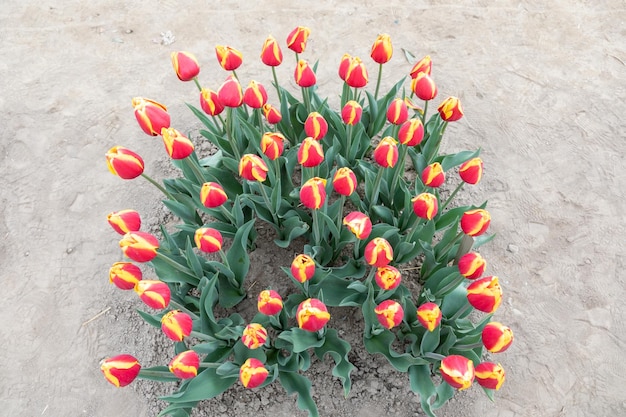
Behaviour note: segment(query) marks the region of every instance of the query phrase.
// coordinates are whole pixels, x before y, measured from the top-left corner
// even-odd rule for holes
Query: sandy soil
[[[97,365],[103,357],[125,352],[137,355],[147,366],[159,364],[161,335],[138,319],[132,310],[139,306],[132,294],[121,293],[108,283],[107,268],[122,257],[104,216],[111,211],[131,207],[141,210],[146,224],[154,224],[162,213],[157,193],[142,179],[127,183],[107,173],[103,155],[112,145],[124,145],[143,154],[149,174],[159,178],[166,163],[161,141],[142,134],[132,116],[131,97],[147,96],[168,104],[176,126],[192,126],[195,121],[183,102],[196,100],[195,86],[177,81],[168,58],[172,50],[192,50],[202,61],[201,82],[215,88],[225,78],[212,53],[215,44],[230,44],[244,52],[244,76],[269,83],[270,72],[256,61],[263,40],[269,32],[281,40],[299,23],[313,30],[306,56],[320,60],[321,94],[337,94],[336,66],[344,51],[364,57],[378,32],[390,33],[397,51],[383,81],[388,87],[409,69],[399,48],[432,57],[441,96],[455,94],[462,98],[467,116],[445,133],[450,151],[482,146],[487,173],[481,185],[465,195],[472,200],[488,199],[497,238],[481,251],[489,262],[489,273],[500,275],[506,298],[495,318],[513,327],[517,338],[512,348],[495,358],[507,368],[508,379],[493,405],[476,387],[444,407],[440,416],[626,416],[625,311],[624,241],[626,124],[626,6],[622,0],[555,0],[550,2],[501,0],[332,1],[306,2],[276,0],[216,2],[157,0],[83,2],[78,0],[5,1],[0,12],[0,118],[3,128],[0,155],[0,258],[5,299],[1,306],[0,414],[10,416],[153,416],[164,405],[155,401],[152,386],[140,381],[125,389],[116,389],[103,380]],[[322,416],[421,415],[405,375],[396,374],[379,359],[356,355],[359,366],[352,396],[344,401],[326,363],[316,365],[312,376]],[[234,389],[207,403],[197,415],[294,416],[295,401],[276,386],[264,393]],[[163,45],[161,33],[169,31],[176,37],[172,45]],[[281,79],[291,79],[290,65],[278,68]]]

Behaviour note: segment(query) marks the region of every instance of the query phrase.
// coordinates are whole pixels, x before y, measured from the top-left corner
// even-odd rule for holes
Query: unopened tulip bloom
[[[328,130],[328,124],[321,114],[317,112],[311,112],[307,118],[304,124],[304,129],[307,135],[307,136],[311,137],[316,140],[321,140],[326,134]]]
[[[356,177],[354,173],[350,168],[346,167],[340,167],[336,172],[333,178],[333,187],[336,192],[344,196],[350,196],[355,190],[357,186],[357,181]]]
[[[475,377],[475,372],[473,362],[463,356],[457,355],[449,355],[441,361],[440,372],[443,379],[451,386],[460,390],[464,390],[470,387]]]
[[[508,327],[498,322],[490,322],[483,328],[482,335],[482,340],[483,344],[487,350],[493,353],[500,353],[506,351],[512,343],[514,338],[512,330]]]
[[[316,76],[313,70],[310,66],[307,61],[303,60],[299,60],[294,73],[294,78],[297,85],[301,87],[310,87],[316,84]]]
[[[350,64],[345,74],[345,81],[350,87],[355,88],[361,88],[366,86],[368,82],[368,73],[364,63],[357,57],[351,57]]]
[[[345,53],[341,59],[339,67],[338,72],[339,75],[342,80],[345,81],[348,69],[352,60],[352,55]]]
[[[194,145],[189,139],[176,129],[172,128],[163,128],[161,133],[166,150],[171,159],[178,160],[186,158],[194,152]]]
[[[469,252],[464,255],[459,259],[458,264],[459,273],[466,278],[472,280],[479,278],[483,275],[486,267],[486,262],[484,258],[478,253],[474,252]]]
[[[309,280],[314,276],[316,267],[315,262],[310,256],[303,254],[299,254],[293,261],[290,268],[291,272],[294,277],[298,282],[303,283]]]
[[[372,230],[372,224],[370,218],[366,215],[358,211],[354,211],[345,216],[343,223],[355,236],[358,240],[364,240],[368,238]]]
[[[300,303],[297,309],[296,316],[299,328],[307,331],[314,332],[322,329],[330,319],[330,316],[324,303],[318,299],[310,298]]]
[[[282,116],[279,110],[275,107],[268,103],[266,103],[262,108],[265,117],[267,122],[273,125],[277,124],[282,120]]]
[[[222,68],[227,71],[232,71],[237,69],[242,63],[242,56],[241,52],[229,46],[217,45],[215,49],[217,59]]]
[[[161,319],[161,329],[168,338],[174,341],[179,342],[191,334],[193,323],[191,316],[179,310],[172,310],[165,314]]]
[[[225,191],[221,185],[215,182],[207,182],[202,185],[200,192],[200,199],[203,205],[208,208],[215,208],[220,206],[225,203],[229,199]]]
[[[468,235],[473,237],[478,236],[482,234],[486,231],[489,226],[491,218],[489,212],[483,209],[474,209],[465,212],[462,216],[460,222],[460,226],[464,233]]]
[[[475,367],[475,378],[479,385],[480,385],[484,388],[495,390],[499,390],[505,380],[505,372],[503,368],[500,364],[496,364],[492,362],[483,362]]]
[[[249,349],[253,350],[258,348],[264,345],[266,341],[268,336],[267,331],[261,324],[257,323],[251,323],[245,327],[241,339],[242,343]]]
[[[179,52],[171,52],[171,61],[177,76],[181,81],[190,81],[198,75],[200,70],[196,57],[190,52],[181,51]]]
[[[203,227],[196,230],[194,236],[194,240],[198,248],[202,251],[208,253],[212,253],[217,252],[222,249],[223,239],[221,233],[216,229]]]
[[[387,34],[379,34],[372,46],[370,55],[373,60],[379,64],[383,64],[387,62],[391,59],[393,53],[393,49],[390,36]]]
[[[421,325],[425,328],[430,332],[434,331],[440,323],[442,319],[442,313],[438,305],[432,302],[428,302],[419,306],[417,310],[417,318]]]
[[[461,103],[459,99],[455,97],[449,97],[438,107],[438,111],[442,119],[447,122],[451,122],[456,121],[462,118],[463,114]]]
[[[202,110],[206,113],[211,116],[216,116],[222,113],[224,107],[219,100],[218,93],[210,89],[202,88],[200,95],[200,102]]]
[[[396,268],[390,265],[386,265],[377,269],[375,275],[375,281],[380,288],[384,290],[392,290],[396,288],[400,285],[401,281],[401,275],[400,271]]]
[[[261,138],[260,145],[261,150],[264,155],[268,157],[269,160],[274,160],[281,156],[284,150],[284,145],[285,137],[281,133],[275,132],[265,132]]]
[[[257,181],[261,182],[265,181],[267,177],[268,167],[262,159],[256,155],[252,154],[244,154],[241,159],[239,165],[239,175],[243,178],[250,181]]]
[[[124,235],[118,244],[125,256],[137,262],[146,262],[150,261],[156,256],[159,245],[158,239],[154,236],[145,232],[135,231],[137,232],[129,232]]]
[[[360,121],[362,114],[363,109],[359,103],[353,100],[349,100],[344,106],[341,114],[343,122],[347,125],[356,125]]]
[[[390,243],[385,239],[381,237],[376,237],[369,242],[365,247],[364,256],[367,263],[379,268],[388,265],[393,259],[393,249]]]
[[[438,204],[436,196],[430,193],[422,193],[412,199],[413,209],[414,213],[419,217],[423,219],[429,220],[433,219],[436,215],[438,211]]]
[[[442,167],[439,162],[434,162],[426,167],[422,172],[421,179],[425,186],[433,188],[437,188],[443,184],[445,180],[445,175]]]
[[[218,99],[221,104],[226,107],[235,108],[240,106],[243,102],[243,94],[241,86],[239,82],[235,77],[231,75],[225,81],[218,90]]]
[[[418,118],[413,118],[404,122],[400,127],[398,134],[398,140],[401,144],[413,147],[421,143],[424,136],[424,127],[422,121]]]
[[[142,280],[142,272],[140,268],[131,262],[116,262],[111,267],[109,271],[109,281],[122,290],[132,290],[138,281]]]
[[[243,100],[246,105],[252,108],[262,108],[266,104],[267,100],[267,93],[263,85],[253,80],[251,80],[249,84],[244,93]]]
[[[127,354],[122,354],[104,360],[101,364],[100,368],[106,379],[112,384],[117,387],[123,387],[129,385],[138,375],[141,369],[141,366],[136,358]]]
[[[398,160],[399,154],[397,145],[397,141],[390,136],[387,136],[382,139],[374,150],[373,155],[374,159],[381,167],[386,168],[391,168],[395,166]]]
[[[422,72],[417,75],[411,82],[411,88],[415,95],[422,100],[428,101],[433,99],[437,96],[438,90],[436,85],[433,79],[426,73]]]
[[[180,353],[171,360],[168,366],[171,373],[182,379],[189,379],[197,376],[200,360],[199,356],[194,350],[188,350]]]
[[[269,371],[265,367],[261,361],[255,358],[248,358],[242,365],[240,368],[239,377],[241,384],[246,388],[252,389],[257,387],[263,384],[267,378]]]
[[[115,231],[121,235],[123,235],[129,232],[139,231],[141,224],[141,219],[139,214],[136,210],[128,209],[108,213],[107,217],[107,221]]]
[[[114,146],[106,154],[107,165],[111,173],[118,176],[123,179],[133,179],[141,175],[144,170],[144,161],[138,154],[126,148],[119,146]]]
[[[259,312],[265,315],[271,316],[277,314],[282,310],[283,306],[283,301],[281,296],[274,290],[264,290],[259,293],[257,301],[257,305]]]
[[[313,177],[305,182],[301,187],[300,192],[300,199],[303,205],[308,208],[314,210],[320,209],[323,205],[326,199],[326,191],[325,189],[327,180],[319,177]]]
[[[305,167],[315,167],[321,164],[324,160],[324,152],[322,146],[320,142],[311,137],[306,137],[301,143],[297,153],[298,163]]]
[[[459,174],[462,180],[466,183],[473,185],[477,184],[481,180],[483,171],[483,162],[481,158],[475,157],[465,162],[461,165],[459,170]]]
[[[311,31],[308,27],[298,26],[289,34],[286,41],[287,43],[287,47],[298,54],[304,52],[306,47],[307,40],[310,35]]]
[[[467,298],[470,304],[477,310],[490,314],[495,312],[501,303],[502,299],[502,290],[499,284],[497,276],[488,276],[472,282],[467,289]]]
[[[397,301],[393,300],[385,300],[375,307],[374,311],[379,322],[383,326],[388,329],[398,326],[402,321],[404,317],[404,312],[403,308]]]
[[[280,47],[278,43],[274,37],[270,35],[266,39],[262,48],[261,54],[260,56],[262,61],[265,65],[275,67],[281,64],[283,59],[283,55]]]
[[[408,109],[403,99],[399,98],[395,98],[390,104],[387,110],[387,120],[391,123],[395,125],[400,125],[408,120]]]
[[[156,309],[165,309],[169,304],[171,296],[171,292],[168,285],[162,281],[154,280],[142,280],[137,282],[134,289],[135,291],[143,302],[150,307]]]
[[[431,75],[432,63],[431,59],[429,55],[427,55],[415,64],[411,70],[410,73],[411,78],[415,78],[421,73],[426,73],[427,75]]]
[[[145,133],[152,136],[156,136],[160,134],[162,128],[168,128],[170,125],[170,117],[165,106],[162,104],[152,100],[139,97],[134,97],[132,101],[135,116],[140,126]]]

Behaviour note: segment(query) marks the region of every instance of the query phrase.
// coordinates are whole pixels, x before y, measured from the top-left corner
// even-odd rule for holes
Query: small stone
[[[519,247],[516,245],[512,244],[508,244],[506,250],[511,253],[515,253],[519,252]]]

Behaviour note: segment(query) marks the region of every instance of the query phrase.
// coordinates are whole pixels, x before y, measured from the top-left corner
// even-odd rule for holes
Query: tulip
[[[299,328],[307,331],[314,332],[322,329],[330,319],[330,316],[324,303],[318,299],[310,298],[299,304],[296,313],[296,317]]]
[[[439,162],[434,162],[426,167],[422,172],[421,177],[423,184],[428,187],[435,188],[440,186],[444,183],[445,179],[445,175],[441,165]]]
[[[398,139],[401,144],[412,147],[420,144],[424,136],[424,127],[422,121],[418,118],[414,118],[406,121],[401,125],[398,134]]]
[[[241,159],[239,165],[239,175],[245,179],[251,181],[256,181],[263,182],[267,177],[268,167],[262,159],[256,155],[252,154],[244,154]]]
[[[181,81],[190,81],[198,75],[200,70],[196,57],[192,54],[188,52],[180,51],[182,52],[171,52],[171,61],[177,76]]]
[[[135,285],[142,279],[142,272],[140,268],[131,262],[116,262],[111,267],[109,271],[109,278],[110,282],[120,289],[125,290],[129,290],[134,289]]]
[[[253,350],[258,348],[264,345],[266,341],[268,336],[267,331],[261,324],[257,323],[251,323],[244,328],[243,333],[241,339],[242,343],[249,349]]]
[[[225,203],[229,199],[225,191],[221,185],[215,182],[207,182],[202,185],[200,192],[200,199],[203,205],[208,208],[215,208],[220,206]]]
[[[437,86],[432,78],[426,73],[422,72],[417,75],[415,79],[414,77],[411,82],[411,88],[415,95],[422,100],[427,101],[431,100],[435,98],[438,92]]]
[[[473,237],[478,236],[482,234],[486,231],[489,226],[491,218],[490,213],[483,209],[474,209],[466,212],[462,215],[460,223],[462,229],[464,233],[468,235]]]
[[[324,152],[322,146],[320,142],[311,137],[306,137],[302,142],[298,150],[297,156],[298,162],[304,167],[316,167],[324,161]]]
[[[310,87],[316,84],[316,76],[313,70],[309,65],[307,61],[303,60],[299,60],[294,73],[294,78],[297,85],[301,87]]]
[[[298,26],[289,34],[286,41],[287,43],[287,47],[293,51],[298,54],[304,52],[306,47],[306,43],[311,31],[308,27]]]
[[[141,366],[136,358],[127,354],[122,354],[104,360],[101,364],[100,368],[105,377],[109,382],[117,387],[123,387],[129,385],[138,375],[141,369]]]
[[[417,318],[421,325],[431,332],[439,325],[442,319],[442,313],[438,305],[432,302],[428,302],[419,306],[417,310]]]
[[[267,378],[269,371],[266,369],[261,361],[255,358],[248,358],[240,368],[239,377],[240,381],[244,387],[250,389],[255,388],[261,385]]]
[[[265,117],[267,122],[272,125],[277,124],[282,120],[282,116],[279,110],[275,107],[270,104],[266,103],[262,108]]]
[[[215,47],[215,50],[218,61],[223,69],[227,71],[233,71],[237,69],[242,63],[242,56],[241,52],[229,46],[219,45]]]
[[[163,127],[168,128],[170,125],[170,117],[165,106],[153,100],[138,97],[134,97],[132,101],[135,116],[140,126],[145,133],[152,136],[156,136],[159,135]]]
[[[502,299],[502,290],[499,284],[497,276],[489,276],[476,280],[470,284],[467,289],[467,298],[470,304],[477,310],[490,314],[495,312],[501,303]]]
[[[492,362],[483,362],[475,367],[475,378],[479,385],[480,385],[484,388],[495,390],[499,390],[505,380],[505,372],[503,368],[500,364],[496,364]]]
[[[194,240],[198,248],[202,251],[208,253],[212,253],[220,251],[223,243],[223,239],[221,233],[216,229],[203,227],[196,230],[194,236]]]
[[[349,100],[344,106],[341,113],[343,122],[347,125],[356,125],[360,121],[362,114],[362,108],[359,103],[353,100]]]
[[[272,290],[264,290],[259,293],[257,301],[257,305],[259,312],[265,315],[271,316],[277,314],[282,310],[283,306],[283,302],[282,298],[276,291]]]
[[[390,136],[387,136],[382,139],[374,150],[373,155],[374,159],[381,167],[386,168],[390,168],[394,167],[398,160],[399,155],[397,145],[397,141]]]
[[[163,128],[161,133],[166,150],[171,159],[178,160],[186,158],[194,152],[194,145],[189,139],[177,130],[173,128]]]
[[[483,328],[482,335],[482,340],[483,344],[487,350],[493,353],[500,353],[506,351],[512,343],[514,338],[512,330],[508,327],[498,322],[490,322]]]
[[[438,111],[442,119],[447,122],[451,122],[456,121],[462,118],[463,112],[459,98],[453,97],[449,97],[438,107]]]
[[[129,232],[124,235],[118,244],[125,256],[137,262],[147,262],[153,259],[157,254],[157,250],[159,247],[159,242],[157,238],[149,233],[136,231],[137,232]]]
[[[372,46],[370,56],[375,62],[379,64],[383,64],[387,62],[391,59],[393,52],[390,36],[387,34],[379,34]]]
[[[252,108],[262,108],[266,104],[267,100],[267,93],[263,85],[253,80],[251,80],[248,86],[245,91],[243,98],[244,103],[248,106]]]
[[[204,112],[212,116],[216,116],[220,114],[224,110],[224,106],[220,103],[218,93],[210,89],[202,88],[200,95],[200,101],[201,107]]]
[[[472,361],[460,355],[450,355],[441,360],[440,372],[443,379],[451,386],[460,390],[464,390],[470,387],[474,379],[475,375],[474,366]]]
[[[303,205],[310,209],[315,210],[321,208],[325,201],[326,197],[326,192],[325,188],[327,180],[319,177],[313,177],[305,182],[301,187],[300,192],[300,199]]]
[[[171,292],[167,284],[161,281],[155,280],[142,280],[137,282],[134,289],[135,291],[143,302],[150,307],[156,309],[165,309],[169,304],[171,296]]]
[[[429,55],[427,55],[415,64],[411,70],[410,73],[411,78],[415,79],[420,73],[424,73],[431,76],[432,63],[431,59]]]
[[[340,77],[344,82],[346,79],[347,72],[352,60],[352,56],[348,53],[344,54],[340,62],[338,73]]]
[[[402,321],[404,317],[404,312],[403,308],[397,301],[393,300],[385,300],[375,307],[374,311],[376,315],[377,319],[382,326],[388,329],[398,326]]]
[[[356,177],[354,173],[350,168],[346,167],[340,167],[336,172],[333,178],[333,187],[336,192],[344,196],[350,196],[355,190],[357,186],[357,181]]]
[[[370,218],[366,215],[358,211],[354,211],[345,216],[343,223],[359,240],[364,240],[368,238],[371,232],[372,228],[372,224]]]
[[[387,120],[391,123],[396,125],[400,125],[408,120],[408,109],[403,99],[395,98],[390,104],[387,110]]]
[[[304,124],[304,129],[307,135],[307,136],[311,137],[316,140],[321,140],[326,134],[328,130],[328,124],[321,114],[317,112],[311,112],[307,118]]]
[[[218,90],[218,99],[221,104],[226,107],[235,108],[240,106],[243,102],[243,94],[241,86],[239,82],[235,77],[231,75],[225,81]]]
[[[193,323],[191,316],[179,310],[172,310],[165,314],[161,319],[161,329],[168,338],[174,341],[179,342],[191,334]]]
[[[410,109],[414,111],[423,115],[424,113],[424,109],[411,100],[412,99],[408,96],[404,98],[404,102],[408,109]]]
[[[275,67],[281,64],[283,59],[283,55],[280,47],[278,43],[274,37],[270,35],[266,39],[263,46],[260,57],[262,61],[265,65]]]
[[[171,360],[168,366],[171,373],[182,379],[189,379],[197,376],[200,360],[199,356],[194,350],[188,350],[180,353]]]
[[[368,82],[368,73],[366,68],[364,64],[359,57],[354,57],[350,59],[350,64],[345,74],[345,81],[350,87],[357,88],[361,88],[366,86]]]
[[[432,194],[428,193],[422,193],[412,199],[411,201],[413,204],[413,210],[415,214],[419,217],[423,219],[429,220],[433,219],[436,215],[438,210],[438,204],[436,196]]]
[[[107,221],[115,231],[121,235],[123,235],[129,232],[134,232],[139,230],[141,225],[141,219],[139,213],[135,210],[130,209],[120,210],[121,211],[112,212],[107,215]]]
[[[476,279],[482,276],[485,270],[486,266],[486,262],[484,258],[478,253],[474,252],[469,252],[464,255],[459,259],[458,264],[459,273],[466,278],[472,280]]]
[[[310,256],[303,254],[298,254],[291,264],[291,272],[293,276],[298,282],[303,283],[309,280],[314,276],[316,267],[314,260]]]
[[[367,263],[380,268],[389,264],[393,259],[393,249],[389,242],[385,239],[380,237],[376,237],[369,242],[365,247],[364,256]]]
[[[275,132],[265,132],[262,137],[260,144],[261,150],[268,159],[272,160],[276,159],[283,154],[285,137],[281,133]]]
[[[476,157],[467,161],[461,165],[459,170],[459,174],[462,180],[466,183],[473,185],[477,184],[481,180],[483,171],[483,162],[481,158]]]
[[[107,165],[111,173],[118,176],[123,179],[134,179],[143,173],[144,169],[144,161],[138,154],[126,148],[119,146],[114,146],[106,154]]]
[[[390,265],[386,265],[377,269],[375,275],[375,281],[380,288],[384,290],[392,290],[396,288],[400,285],[402,279],[400,271],[396,268]]]

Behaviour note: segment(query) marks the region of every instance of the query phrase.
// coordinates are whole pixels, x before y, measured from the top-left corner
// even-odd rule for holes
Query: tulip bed
[[[111,213],[107,220],[122,237],[120,247],[129,260],[112,265],[109,280],[122,290],[134,290],[152,311],[139,313],[146,321],[161,329],[173,343],[171,362],[166,366],[142,367],[136,357],[125,354],[105,359],[100,366],[107,380],[120,388],[139,378],[175,382],[175,391],[162,398],[170,404],[159,415],[188,416],[199,401],[217,396],[238,382],[251,390],[277,382],[298,397],[298,407],[318,416],[306,374],[313,354],[321,359],[329,355],[335,363],[332,374],[341,380],[346,397],[351,386],[350,344],[328,325],[331,316],[327,307],[358,308],[362,313],[363,346],[369,353],[383,355],[395,368],[408,374],[411,389],[419,395],[422,410],[430,416],[459,390],[467,389],[476,381],[491,398],[505,380],[502,365],[483,360],[484,349],[494,353],[505,351],[513,340],[511,329],[491,319],[501,303],[502,293],[497,276],[484,276],[486,262],[476,249],[492,238],[485,233],[491,220],[484,204],[458,207],[453,200],[463,186],[479,184],[484,169],[478,150],[441,155],[440,146],[447,127],[464,116],[459,99],[449,96],[429,115],[428,105],[438,95],[428,56],[412,66],[408,94],[403,79],[387,92],[379,92],[382,68],[394,53],[389,35],[379,35],[370,52],[379,74],[374,92],[368,91],[369,75],[363,60],[345,54],[337,71],[343,82],[340,109],[334,110],[317,93],[315,67],[303,58],[310,29],[299,26],[289,34],[286,46],[297,55],[294,76],[297,94],[281,86],[274,67],[285,64],[279,43],[269,36],[261,49],[261,61],[270,67],[278,102],[270,105],[264,85],[252,80],[244,90],[237,72],[243,61],[237,49],[216,46],[217,61],[230,74],[217,91],[203,87],[198,79],[200,68],[195,57],[189,52],[172,52],[173,69],[180,80],[197,84],[201,106],[187,105],[205,127],[199,133],[219,149],[216,154],[199,158],[190,139],[172,126],[166,107],[155,100],[133,98],[136,120],[147,135],[162,137],[166,151],[183,176],[158,183],[145,175],[143,158],[122,146],[113,147],[106,156],[110,172],[126,180],[142,176],[164,192],[164,204],[180,221],[174,233],[163,228],[160,238],[142,231],[140,215],[132,208]],[[302,251],[277,279],[292,281],[291,291],[281,294],[272,288],[255,288],[252,295],[245,284],[260,222],[272,225],[277,249],[293,247],[295,239],[305,242]],[[241,301],[250,296],[258,300],[258,313],[247,320],[236,310]],[[159,279],[144,279],[136,263],[149,263]],[[405,269],[408,264],[419,268],[410,276]],[[477,320],[467,318],[475,310],[483,315]]]

